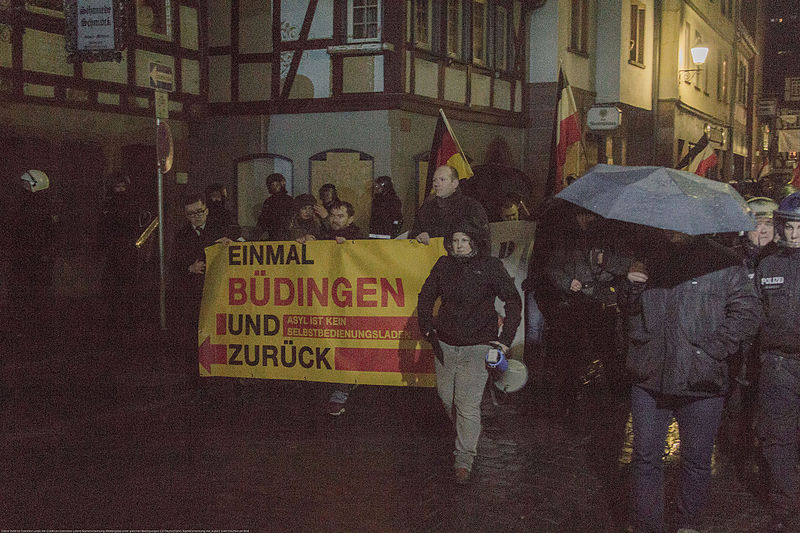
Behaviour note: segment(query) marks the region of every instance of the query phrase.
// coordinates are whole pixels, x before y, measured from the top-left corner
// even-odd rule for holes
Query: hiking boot
[[[455,477],[456,483],[462,485],[468,483],[469,478],[470,474],[469,470],[463,467],[455,468]]]

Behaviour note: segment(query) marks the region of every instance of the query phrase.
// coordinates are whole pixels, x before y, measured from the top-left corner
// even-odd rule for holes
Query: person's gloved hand
[[[498,341],[491,341],[489,344],[493,347],[501,351],[505,354],[508,354],[509,350],[510,350],[509,347]]]
[[[430,343],[433,343],[436,339],[437,341],[437,334],[435,328],[430,330],[422,333],[423,338]]]

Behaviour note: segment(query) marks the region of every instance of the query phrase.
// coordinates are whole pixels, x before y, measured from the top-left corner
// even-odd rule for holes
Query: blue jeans
[[[712,452],[724,405],[724,397],[701,398],[664,396],[633,385],[631,393],[634,441],[633,446],[633,524],[636,532],[659,533],[664,532],[664,485],[663,462],[666,435],[673,416],[677,421],[680,433],[680,480],[678,500],[678,528],[698,529],[710,482]]]
[[[544,317],[541,312],[535,299],[534,291],[527,291],[525,295],[525,339],[526,343],[533,347],[541,346],[544,327]]]
[[[762,444],[762,449],[769,471],[769,500],[776,513],[789,513],[795,509],[800,484],[796,467],[798,460],[798,447],[797,436],[800,425],[800,361],[786,358],[772,353],[764,353],[762,357],[762,368],[759,380],[759,434]]]

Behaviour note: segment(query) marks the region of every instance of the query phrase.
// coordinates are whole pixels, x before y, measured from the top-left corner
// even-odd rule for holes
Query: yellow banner
[[[302,245],[295,242],[249,242],[213,246],[206,249],[207,266],[199,326],[199,375],[405,386],[435,386],[432,346],[421,339],[416,316],[417,296],[434,263],[445,253],[441,239],[433,239],[428,247],[413,240],[358,240],[338,244],[334,241],[312,241]]]

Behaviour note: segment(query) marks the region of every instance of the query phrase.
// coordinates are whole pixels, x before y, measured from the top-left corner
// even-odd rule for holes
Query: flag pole
[[[582,152],[583,158],[586,163],[587,168],[588,166],[588,151],[587,151],[584,139],[583,128],[580,128],[580,141]],[[572,88],[571,87],[566,74],[563,70],[562,63],[561,59],[559,59],[559,67],[564,77],[565,86]],[[573,94],[570,89],[569,95],[572,100],[572,104],[575,110],[579,111],[575,103]],[[576,178],[580,176],[577,175],[579,168],[579,162],[576,162],[576,166],[575,171]]]
[[[457,138],[454,133],[448,120],[442,108],[439,108],[439,112],[451,137],[455,143],[462,158],[469,169],[471,173],[472,171],[471,166]]]

